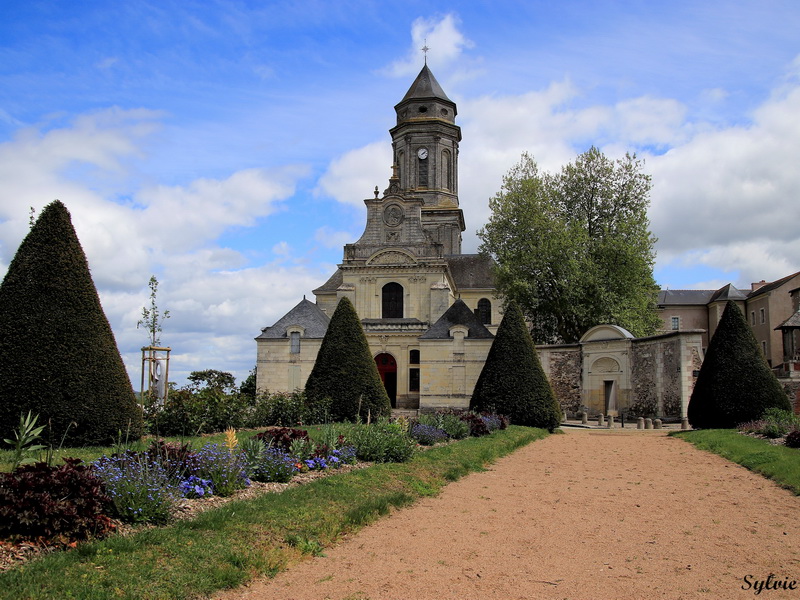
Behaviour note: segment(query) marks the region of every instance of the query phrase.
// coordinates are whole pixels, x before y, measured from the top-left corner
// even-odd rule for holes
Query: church
[[[461,131],[455,122],[457,110],[426,64],[396,107],[396,125],[390,130],[394,162],[387,188],[364,201],[367,209],[365,230],[356,242],[344,246],[342,262],[329,279],[314,291],[316,302],[304,299],[273,325],[262,329],[257,341],[257,389],[261,392],[285,392],[303,388],[311,372],[329,322],[339,300],[346,296],[356,309],[393,408],[408,409],[467,408],[501,319],[501,303],[493,283],[491,259],[482,255],[461,253],[462,233],[466,227],[458,195],[458,160]],[[682,327],[648,338],[636,339],[622,327],[601,324],[588,331],[578,343],[537,347],[542,365],[566,414],[649,416],[678,419],[685,416],[691,392],[703,359],[703,329]]]
[[[500,307],[492,280],[490,258],[461,252],[462,233],[466,227],[458,196],[458,159],[461,130],[455,122],[457,105],[449,99],[426,64],[396,108],[396,124],[390,131],[393,150],[393,170],[386,189],[381,194],[376,186],[373,198],[366,199],[367,217],[364,232],[355,243],[345,245],[342,262],[330,278],[313,292],[316,302],[304,299],[272,326],[264,328],[257,338],[257,388],[261,391],[290,391],[305,386],[329,322],[339,300],[347,296],[357,311],[393,408],[466,407],[500,322]]]

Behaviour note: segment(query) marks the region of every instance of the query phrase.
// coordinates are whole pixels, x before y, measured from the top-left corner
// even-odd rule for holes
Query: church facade
[[[455,123],[457,108],[425,65],[401,101],[395,106],[396,124],[390,131],[393,150],[393,170],[386,189],[365,200],[367,212],[365,231],[356,242],[344,246],[342,262],[326,282],[313,291],[316,302],[304,299],[273,325],[263,328],[257,339],[257,389],[261,392],[284,392],[304,388],[338,300],[346,296],[357,310],[379,372],[394,408],[430,410],[438,408],[467,408],[501,318],[501,304],[493,283],[490,258],[461,252],[461,235],[466,227],[458,196],[458,158],[461,130]],[[685,328],[638,341],[620,327],[601,325],[587,332],[578,344],[537,347],[543,367],[566,414],[580,413],[678,418],[685,416],[694,381],[702,360],[702,330]]]
[[[395,106],[396,124],[390,131],[393,150],[393,170],[387,189],[365,200],[367,215],[365,230],[356,242],[346,245],[337,271],[315,291],[316,303],[304,299],[274,325],[263,329],[257,341],[257,386],[259,390],[286,391],[304,387],[331,316],[340,298],[348,297],[358,313],[382,379],[394,408],[466,407],[489,350],[500,319],[499,304],[492,281],[490,260],[484,256],[461,253],[461,236],[466,227],[458,196],[458,157],[461,129],[455,123],[457,108],[425,65],[401,101]]]

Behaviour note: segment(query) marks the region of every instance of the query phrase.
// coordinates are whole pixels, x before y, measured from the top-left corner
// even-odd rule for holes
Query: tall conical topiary
[[[546,377],[520,310],[516,303],[511,302],[506,310],[472,395],[469,409],[478,411],[491,410],[509,417],[513,424],[544,428],[552,431],[559,426],[562,415],[561,408]]]
[[[55,201],[45,208],[20,246],[0,287],[0,417],[0,438],[9,437],[12,429],[19,423],[19,415],[29,410],[39,415],[39,424],[51,424],[50,432],[57,445],[68,430],[66,444],[71,445],[108,444],[121,432],[136,440],[142,434],[142,414],[136,402],[132,387],[90,274],[86,258],[71,222],[70,215],[63,203]]]
[[[741,423],[761,418],[765,410],[773,407],[791,411],[788,396],[769,367],[755,337],[735,302],[729,301],[709,345],[688,406],[688,418],[693,428],[733,428]]]
[[[372,418],[389,415],[391,411],[390,401],[379,374],[360,321],[354,307],[348,298],[341,298],[332,317],[322,343],[313,369],[307,381],[305,390],[310,403],[328,398],[332,400],[330,411],[333,419],[339,421],[356,419],[357,414],[364,421],[369,414]]]

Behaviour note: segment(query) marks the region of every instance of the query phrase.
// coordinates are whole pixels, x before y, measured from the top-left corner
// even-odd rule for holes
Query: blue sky
[[[255,336],[327,279],[341,259],[342,245],[358,238],[366,220],[363,199],[386,187],[391,161],[389,129],[394,123],[394,110],[423,64],[420,49],[427,39],[429,65],[458,110],[463,136],[460,158],[460,199],[466,215],[465,252],[477,250],[476,232],[488,217],[488,200],[499,188],[503,174],[528,151],[544,170],[554,171],[594,144],[613,157],[636,151],[653,177],[651,228],[658,238],[656,280],[665,288],[716,288],[729,282],[746,290],[753,281],[777,279],[800,269],[799,197],[800,179],[800,5],[795,0],[750,2],[520,2],[268,1],[0,2],[0,276],[4,273],[28,227],[30,213],[57,198],[67,204],[131,377],[138,389],[140,348],[148,339],[135,325],[148,298],[147,280],[154,273],[160,281],[158,306],[171,311],[161,341],[174,348],[170,379],[182,384],[191,370],[214,368],[233,372],[240,381],[255,364]]]

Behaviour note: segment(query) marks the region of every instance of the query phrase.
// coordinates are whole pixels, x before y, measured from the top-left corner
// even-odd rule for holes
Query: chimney
[[[755,291],[766,285],[765,279],[764,281],[763,279],[759,282],[757,282],[751,283],[751,291]]]

